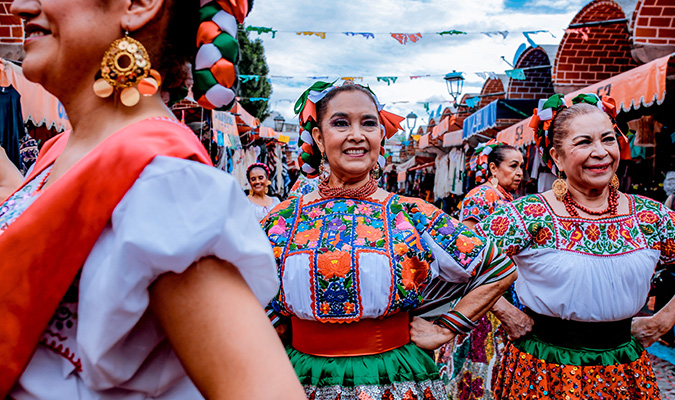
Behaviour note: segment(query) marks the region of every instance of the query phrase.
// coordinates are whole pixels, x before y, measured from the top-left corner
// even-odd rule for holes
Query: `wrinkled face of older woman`
[[[268,186],[268,178],[266,172],[261,168],[253,168],[249,174],[249,183],[253,192],[258,195],[264,195]]]
[[[620,150],[613,126],[607,115],[599,111],[575,116],[567,122],[566,136],[563,138],[561,147],[552,149],[551,154],[559,170],[564,171],[567,176],[568,183],[581,190],[586,189],[603,189],[607,187],[619,164],[620,158]]]
[[[502,161],[498,166],[494,163],[490,163],[490,170],[493,176],[497,178],[499,185],[508,191],[513,191],[517,190],[522,180],[524,160],[520,151],[514,150],[507,150]]]
[[[313,134],[321,151],[325,153],[332,173],[341,180],[346,181],[365,178],[377,161],[383,133],[380,126],[378,111],[372,98],[367,94],[360,91],[346,91],[339,93],[329,101],[321,122],[320,133],[316,128]]]

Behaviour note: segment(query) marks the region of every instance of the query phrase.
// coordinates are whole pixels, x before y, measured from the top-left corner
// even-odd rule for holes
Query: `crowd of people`
[[[283,203],[268,194],[270,171],[265,164],[253,164],[247,169],[248,197],[231,176],[211,166],[208,154],[192,132],[175,119],[156,87],[177,88],[186,77],[181,66],[195,56],[194,43],[204,44],[242,20],[249,4],[233,1],[202,1],[202,7],[181,0],[105,1],[14,0],[11,11],[26,22],[24,74],[57,96],[67,111],[73,129],[45,143],[36,163],[24,179],[0,151],[0,272],[0,397],[15,399],[193,399],[439,400],[444,399],[660,399],[659,389],[645,349],[675,326],[675,301],[669,301],[652,316],[637,316],[646,302],[656,266],[675,264],[675,213],[658,202],[619,191],[615,173],[621,157],[612,99],[580,94],[568,106],[561,95],[552,96],[536,110],[532,125],[544,161],[559,178],[548,192],[512,198],[522,179],[523,156],[517,148],[492,141],[477,148],[481,182],[462,202],[459,222],[425,200],[402,196],[379,188],[373,171],[384,166],[383,142],[397,132],[402,118],[386,111],[371,89],[357,84],[314,83],[295,104],[302,126],[299,162],[304,176]],[[230,101],[228,85],[220,80],[199,99],[220,108]],[[214,75],[227,74],[228,59],[224,53]],[[448,381],[442,380],[439,367],[450,369]],[[101,54],[112,55],[111,64],[101,64]]]

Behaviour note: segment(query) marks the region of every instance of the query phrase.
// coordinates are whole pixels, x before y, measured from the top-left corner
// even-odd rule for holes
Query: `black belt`
[[[632,341],[631,330],[631,318],[618,321],[604,322],[587,322],[568,320],[538,314],[528,309],[527,313],[535,322],[531,334],[541,341],[560,347],[575,349],[581,348],[602,349],[611,349]]]

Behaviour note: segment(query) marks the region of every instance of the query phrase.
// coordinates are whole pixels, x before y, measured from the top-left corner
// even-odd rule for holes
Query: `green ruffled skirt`
[[[379,354],[367,356],[345,357],[322,357],[305,354],[289,346],[285,349],[300,381],[304,385],[308,399],[323,400],[334,400],[340,396],[339,400],[392,400],[416,398],[420,400],[446,400],[447,396],[435,364],[432,358],[414,344],[408,343],[402,347]]]

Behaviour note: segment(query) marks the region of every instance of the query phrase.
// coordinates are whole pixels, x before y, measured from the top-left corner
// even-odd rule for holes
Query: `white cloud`
[[[361,76],[373,88],[381,102],[390,103],[390,110],[406,116],[412,110],[421,117],[426,117],[426,112],[420,102],[431,101],[431,109],[436,109],[442,100],[450,101],[442,75],[453,70],[462,71],[466,79],[464,92],[480,92],[483,82],[474,72],[490,71],[501,73],[510,67],[500,59],[501,55],[511,62],[517,48],[526,41],[521,31],[550,30],[556,37],[543,33],[530,36],[539,44],[558,44],[567,25],[587,0],[533,0],[521,9],[505,7],[504,0],[461,1],[457,0],[349,0],[345,1],[325,0],[256,0],[253,10],[246,21],[246,25],[270,27],[279,31],[273,40],[270,34],[261,34],[271,75],[294,76],[295,80],[273,79],[272,108],[289,120],[294,118],[293,105],[304,89],[313,82],[307,76]],[[402,45],[390,36],[391,32],[411,33],[422,32],[424,37],[416,43]],[[504,30],[511,32],[505,40],[500,36],[489,38],[479,32]],[[327,32],[325,40],[315,36],[297,36],[295,31],[316,31]],[[375,39],[366,39],[360,36],[348,37],[341,32],[375,32]],[[472,34],[455,36],[440,36],[435,33],[451,29],[466,31]],[[376,81],[376,76],[398,76],[397,82],[392,85]],[[427,74],[433,77],[410,80],[410,76]],[[254,32],[249,32],[251,40],[259,36]]]

